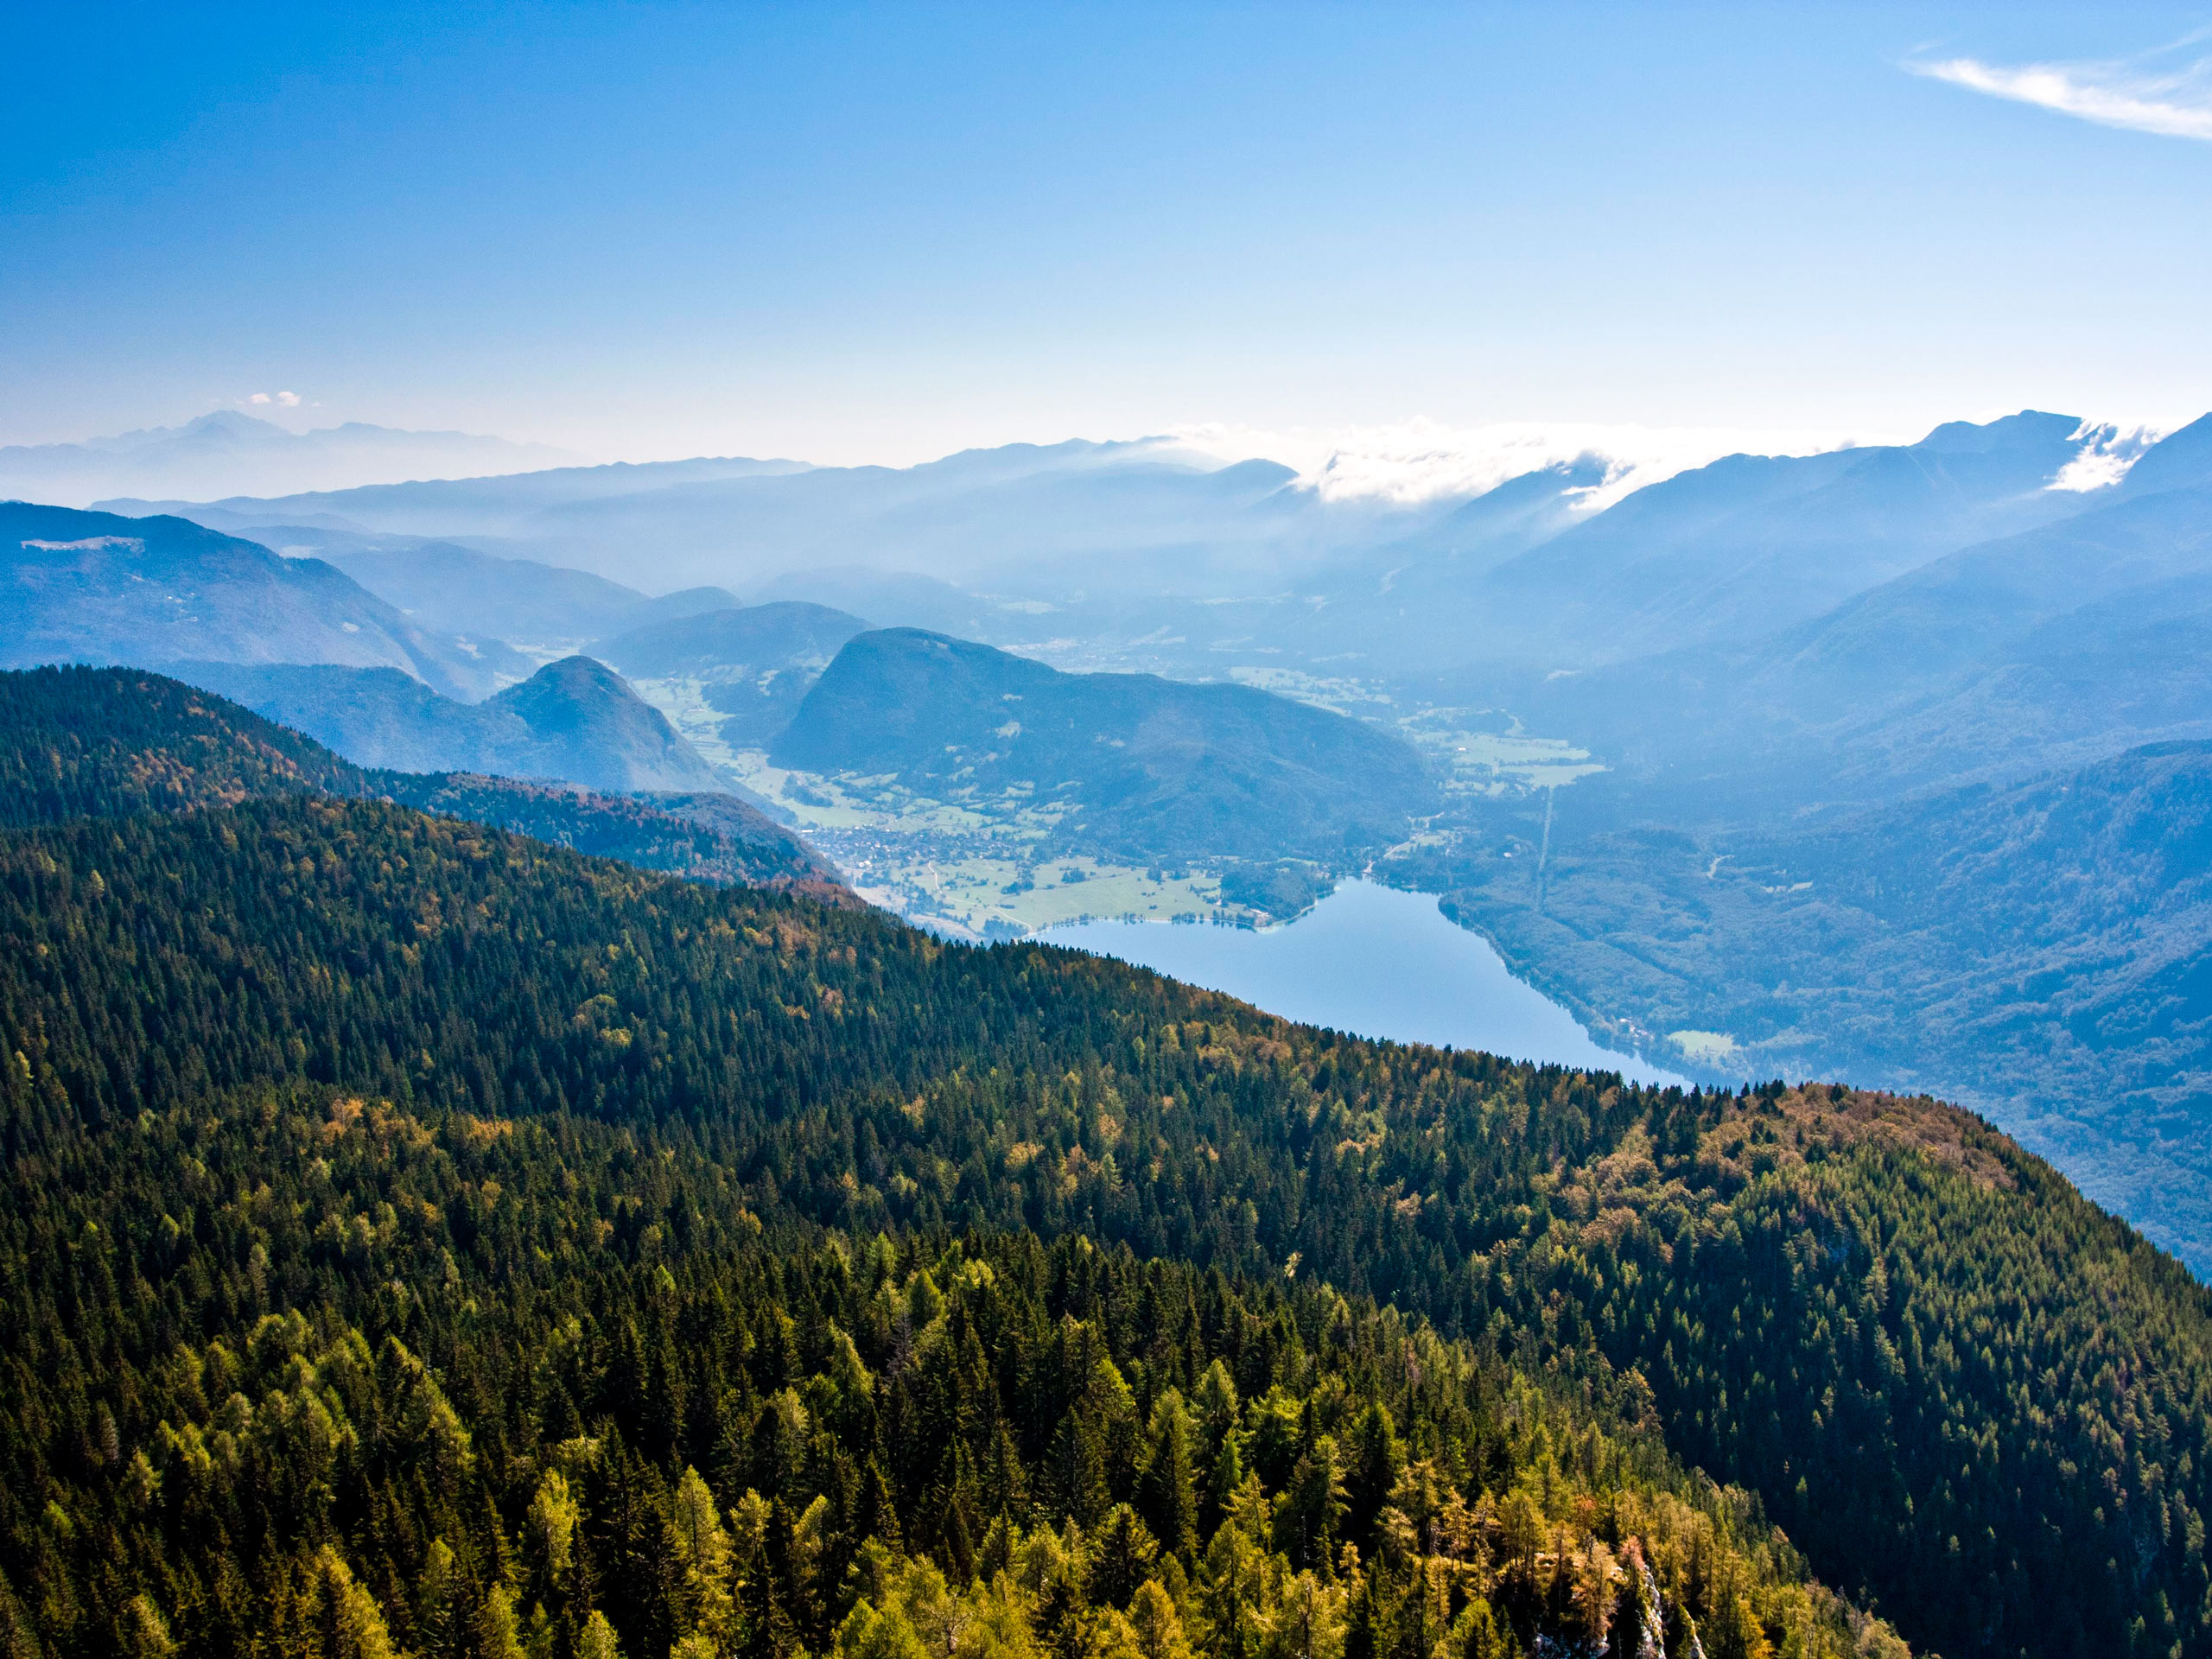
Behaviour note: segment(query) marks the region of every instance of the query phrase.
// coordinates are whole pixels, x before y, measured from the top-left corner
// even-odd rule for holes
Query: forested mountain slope
[[[289,1603],[322,1620],[442,1618],[454,1582],[483,1589],[470,1635],[423,1650],[506,1652],[501,1589],[526,1641],[542,1601],[552,1652],[602,1652],[551,1541],[583,1536],[599,1581],[650,1601],[653,1571],[685,1611],[626,1611],[611,1633],[645,1654],[688,1619],[782,1655],[804,1630],[828,1535],[798,1525],[817,1494],[841,1515],[845,1433],[833,1323],[880,1379],[927,1350],[906,1247],[861,1293],[895,1274],[909,1318],[882,1344],[845,1301],[806,1291],[785,1326],[714,1262],[720,1238],[815,1225],[909,1240],[948,1228],[1089,1238],[1151,1258],[1390,1301],[1520,1366],[1550,1365],[1619,1402],[1642,1397],[1678,1455],[1754,1490],[1824,1578],[1878,1602],[1914,1643],[1952,1655],[2212,1650],[2203,1548],[2212,1337],[2205,1293],[2167,1259],[1976,1120],[1930,1103],[1827,1090],[1693,1095],[1313,1032],[1111,963],[1038,948],[951,949],[876,915],[657,877],[385,803],[307,797],[11,830],[0,836],[0,1047],[10,1245],[52,1289],[9,1304],[4,1568],[24,1619],[71,1652],[262,1600],[186,1547],[289,1560]],[[1524,1591],[1479,1574],[1431,1609],[1478,1589],[1521,1641],[1567,1636],[1556,1525],[1571,1521],[1568,1556],[1660,1531],[1601,1489],[1532,1491],[1541,1524],[1505,1532],[1506,1485],[1457,1471],[1443,1484],[1501,1516],[1485,1547],[1529,1565]],[[901,1533],[961,1578],[952,1514],[982,1561],[995,1516],[950,1495],[1014,1490],[984,1395],[963,1391],[973,1432],[890,1500]],[[1346,1592],[1347,1655],[1421,1651],[1401,1592],[1408,1569],[1363,1452],[1342,1478],[1369,1548],[1313,1586]],[[1147,1413],[1121,1470],[1153,1468],[1164,1378],[1192,1399],[1218,1346],[1140,1351],[1176,1322],[1149,1313],[1106,1340]],[[1746,1573],[1742,1619],[1688,1596],[1706,1652],[1833,1651],[1789,1623],[1775,1554]],[[1378,1398],[1414,1446],[1443,1445],[1391,1391],[1384,1368],[1300,1427],[1300,1447],[1388,1440],[1361,1415]],[[1216,1529],[1161,1589],[1208,1654],[1247,1651],[1204,1608]],[[1026,1439],[1065,1395],[1025,1399],[1019,1365],[998,1384],[1029,1491],[1052,1491]],[[673,1525],[704,1555],[602,1556],[609,1529]],[[1092,1484],[1080,1435],[1046,1464],[1158,1517],[1160,1484]],[[436,1147],[461,1167],[403,1177],[346,1161]],[[1010,1351],[978,1310],[970,1376]],[[743,1523],[708,1522],[684,1465]],[[1010,1523],[1059,1524],[1050,1503],[1005,1505]],[[1306,1400],[1326,1373],[1267,1373]],[[1633,1630],[1618,1592],[1583,1600]],[[801,1281],[804,1251],[757,1269]],[[891,1567],[854,1586],[902,1599]],[[1288,1484],[1265,1491],[1277,1543]],[[753,1623],[715,1626],[725,1594]]]
[[[1541,879],[1534,870],[1539,806],[1518,831],[1455,853],[1413,852],[1387,867],[1391,879],[1445,894],[1446,906],[1588,1014],[1599,1002],[1652,1039],[1729,1039],[1728,1065],[1793,1076],[1846,1073],[1891,1086],[1966,1093],[2202,1272],[2212,1267],[2212,1166],[2201,1127],[2212,1106],[2212,742],[2148,745],[2090,766],[2050,773],[1999,790],[1980,785],[1796,824],[1689,834],[1635,824],[1583,835],[1563,807]]]
[[[249,798],[323,792],[346,798],[376,797],[530,836],[561,846],[696,879],[801,887],[833,898],[838,886],[834,871],[794,836],[732,796],[620,797],[464,772],[424,774],[359,768],[300,734],[214,696],[163,676],[131,670],[51,668],[0,677],[0,826],[234,804]]]
[[[667,1653],[1029,1656],[1446,1654],[1508,1659],[1537,1630],[1586,1645],[1740,1658],[1768,1650],[1903,1658],[1903,1643],[1818,1587],[1746,1496],[1684,1475],[1643,1421],[1640,1392],[1562,1373],[1542,1380],[1330,1289],[1253,1281],[1022,1233],[849,1241],[748,1209],[726,1144],[678,1131],[416,1114],[322,1089],[292,1088],[41,1140],[0,1189],[10,1395],[37,1406],[0,1424],[11,1549],[0,1622],[11,1649],[356,1654]],[[84,1379],[83,1392],[41,1388],[29,1367]]]

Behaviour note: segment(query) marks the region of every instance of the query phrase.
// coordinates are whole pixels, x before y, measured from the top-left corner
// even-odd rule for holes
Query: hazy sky
[[[2212,403],[2212,10],[1834,5],[1758,8],[1031,5],[992,9],[698,8],[14,8],[0,150],[0,442],[52,441],[180,419],[280,389],[299,394],[292,425],[356,419],[535,438],[610,460],[715,451],[907,461],[968,444],[1218,426],[1247,434],[1535,420],[1887,435],[2026,404],[2171,425]]]

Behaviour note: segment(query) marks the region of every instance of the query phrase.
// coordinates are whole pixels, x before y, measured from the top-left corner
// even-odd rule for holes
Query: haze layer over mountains
[[[354,422],[301,433],[236,410],[217,411],[174,428],[155,428],[77,442],[0,446],[0,499],[10,495],[77,506],[105,495],[187,493],[217,496],[239,490],[315,489],[428,476],[527,470],[556,466],[578,458],[551,447],[456,432],[412,432]]]
[[[307,730],[362,764],[512,772],[600,788],[727,789],[785,815],[880,900],[963,936],[1018,932],[1071,913],[1288,915],[1357,870],[1433,892],[1607,1040],[1710,1078],[1819,1074],[1933,1090],[1989,1111],[2200,1265],[2212,1261],[2203,1128],[2212,1119],[2212,996],[2187,969],[2212,938],[2192,887],[2203,869],[2173,805],[2212,727],[2204,619],[2212,613],[2212,420],[2141,448],[2075,416],[2029,411],[1897,445],[1720,460],[1624,493],[1600,455],[1545,465],[1472,498],[1345,498],[1263,460],[1224,463],[1166,440],[1006,447],[900,469],[734,458],[548,470],[187,502],[135,493],[91,515],[9,508],[5,661],[104,660],[165,667]]]

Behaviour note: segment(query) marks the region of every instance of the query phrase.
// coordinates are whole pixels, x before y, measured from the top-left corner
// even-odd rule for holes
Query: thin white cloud
[[[1968,57],[1906,63],[1910,73],[2111,127],[2212,143],[2212,59],[2202,58],[2162,72],[2152,67],[2158,60],[2171,58],[2174,48],[2140,58],[2118,61],[2051,62],[2005,67]]]
[[[288,408],[297,408],[302,401],[298,394],[289,391],[280,391],[273,394],[261,391],[251,393],[246,400],[249,404],[257,406],[275,405]]]

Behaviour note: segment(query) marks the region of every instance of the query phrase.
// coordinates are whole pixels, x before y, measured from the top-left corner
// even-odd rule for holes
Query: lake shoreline
[[[1361,878],[1349,880],[1294,919],[1260,929],[1219,923],[1103,919],[1056,925],[1032,934],[1033,940],[1112,957],[1245,1001],[1283,1017],[1372,1038],[1489,1052],[1518,1059],[1618,1072],[1639,1083],[1688,1086],[1691,1079],[1599,1044],[1569,1009],[1511,972],[1489,940],[1445,916],[1434,894],[1411,893]]]

